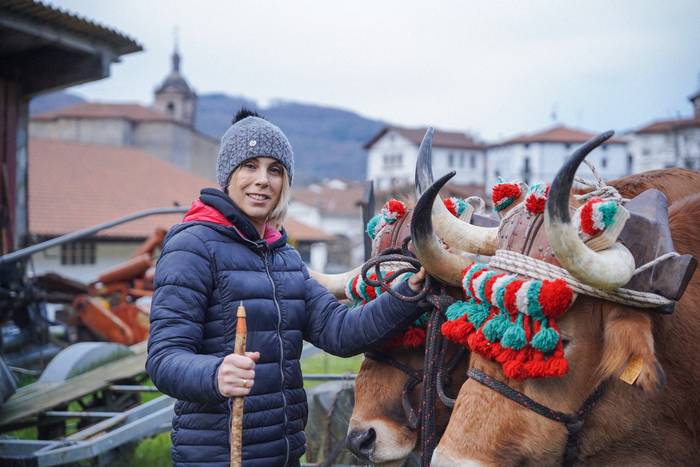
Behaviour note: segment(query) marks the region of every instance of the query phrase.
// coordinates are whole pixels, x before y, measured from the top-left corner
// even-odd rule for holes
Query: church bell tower
[[[187,82],[181,73],[180,68],[181,59],[176,40],[173,53],[171,57],[171,70],[164,80],[161,85],[156,88],[154,98],[154,108],[166,114],[171,116],[176,120],[193,128],[194,123],[197,99],[197,95]]]

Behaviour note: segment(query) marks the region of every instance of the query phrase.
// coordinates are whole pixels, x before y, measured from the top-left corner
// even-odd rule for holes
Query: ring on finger
[[[247,379],[243,379],[242,382],[242,387],[245,387],[243,388],[247,387],[247,381],[248,383]]]

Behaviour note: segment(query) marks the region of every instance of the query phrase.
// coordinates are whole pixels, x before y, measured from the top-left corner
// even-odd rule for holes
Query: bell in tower
[[[176,37],[174,49],[171,59],[172,63],[170,71],[160,86],[156,87],[154,99],[154,108],[166,114],[171,116],[176,120],[193,128],[196,108],[197,96],[180,72],[180,65],[181,59],[178,48],[177,38]]]

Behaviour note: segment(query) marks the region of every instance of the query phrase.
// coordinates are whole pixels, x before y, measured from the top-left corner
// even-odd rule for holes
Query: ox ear
[[[598,374],[604,379],[611,378],[618,378],[641,389],[646,392],[657,393],[666,383],[665,373],[655,356],[651,316],[646,313],[617,305],[608,305],[604,311],[604,341],[603,354]]]

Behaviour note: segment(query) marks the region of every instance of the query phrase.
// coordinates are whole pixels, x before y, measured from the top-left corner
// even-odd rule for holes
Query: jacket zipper
[[[285,386],[284,369],[284,355],[283,344],[281,336],[281,310],[276,295],[276,288],[270,273],[267,260],[268,257],[264,249],[268,247],[262,242],[255,242],[246,238],[242,235],[239,235],[243,240],[254,245],[262,257],[265,267],[266,273],[271,284],[273,293],[273,300],[278,314],[277,335],[280,346],[280,363],[281,389],[283,400],[283,412],[284,418],[283,433],[286,449],[284,465],[288,464],[290,452],[289,440],[287,436],[287,427],[288,423],[287,410],[287,400],[284,390]],[[230,409],[230,417],[233,411]],[[229,426],[230,428],[230,419]]]
[[[277,334],[280,346],[280,370],[282,389],[284,422],[283,433],[285,441],[286,452],[284,465],[286,466],[288,463],[290,451],[289,441],[286,433],[288,421],[287,414],[287,402],[284,390],[285,386],[284,369],[284,355],[283,344],[281,336],[281,310],[277,301],[275,285],[270,273],[267,260],[267,255],[264,251],[262,254],[266,272],[272,286],[273,298],[278,315]]]

